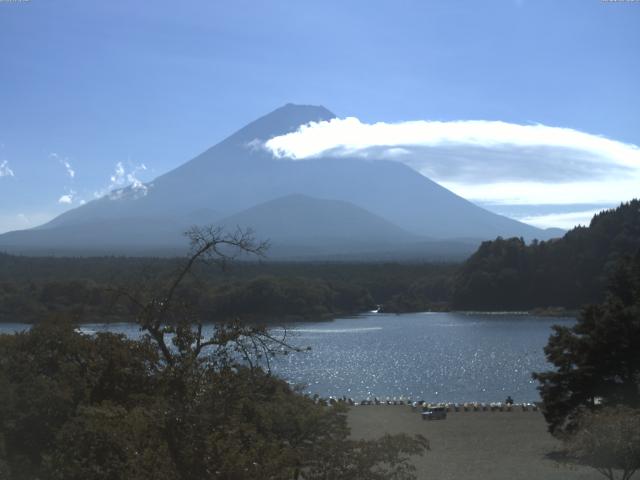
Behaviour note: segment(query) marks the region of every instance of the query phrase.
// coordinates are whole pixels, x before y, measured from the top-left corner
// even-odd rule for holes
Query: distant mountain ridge
[[[312,246],[315,254],[344,254],[364,248],[389,252],[405,250],[411,237],[415,243],[456,239],[475,242],[500,236],[546,239],[554,234],[487,211],[456,195],[408,167],[391,161],[336,158],[317,158],[299,161],[275,158],[261,146],[267,139],[294,131],[300,126],[313,121],[328,120],[336,116],[324,107],[288,104],[254,121],[188,162],[148,183],[144,190],[128,187],[69,211],[37,228],[0,235],[0,249],[15,253],[44,252],[71,253],[77,249],[108,253],[126,253],[128,245],[138,254],[146,248],[183,248],[186,243],[179,233],[191,225],[215,223],[233,218],[244,227],[253,227],[258,237],[270,237],[271,225],[281,225],[281,207],[296,212],[298,224],[306,223],[307,235],[302,228],[277,231],[277,243],[295,250],[305,238],[317,240]],[[323,230],[305,219],[323,217]],[[296,208],[291,195],[302,195]],[[354,225],[344,219],[348,211]],[[343,202],[344,210],[332,202]],[[252,216],[251,209],[263,212]]]
[[[286,243],[294,242],[302,244],[308,243],[329,242],[343,243],[353,240],[360,241],[364,239],[373,245],[386,243],[391,245],[418,241],[420,237],[403,230],[390,222],[348,202],[337,200],[319,199],[300,194],[292,194],[260,204],[216,222],[228,229],[244,225],[251,225],[255,230],[273,241]]]

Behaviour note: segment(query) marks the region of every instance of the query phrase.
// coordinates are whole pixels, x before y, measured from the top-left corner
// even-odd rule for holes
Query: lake
[[[531,378],[531,372],[549,369],[543,351],[554,324],[571,325],[576,321],[570,318],[539,317],[523,314],[503,313],[434,313],[388,314],[371,313],[327,322],[307,322],[288,325],[288,340],[298,347],[312,347],[310,351],[276,357],[273,370],[292,384],[303,384],[307,392],[324,396],[345,396],[360,400],[368,398],[406,398],[453,402],[476,401],[486,402],[503,400],[510,394],[516,402],[539,400],[536,384]],[[130,324],[91,324],[82,326],[88,331],[105,330],[125,333],[132,338],[140,335],[136,325]],[[25,324],[0,324],[0,332],[5,333],[27,328]]]

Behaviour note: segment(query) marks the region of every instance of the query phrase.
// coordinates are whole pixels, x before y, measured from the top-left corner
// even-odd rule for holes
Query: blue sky
[[[288,102],[324,105],[341,117],[356,117],[362,122],[451,121],[470,120],[497,121],[523,125],[540,124],[599,135],[625,144],[640,145],[640,3],[592,0],[422,1],[143,1],[34,0],[0,3],[0,232],[32,226],[118,185],[150,179],[181,164],[255,118]],[[491,207],[517,216],[508,202],[486,197]],[[574,210],[584,212],[603,204],[602,198],[590,203],[580,198]],[[545,215],[570,215],[566,208],[544,208]],[[534,218],[540,209],[521,216]]]

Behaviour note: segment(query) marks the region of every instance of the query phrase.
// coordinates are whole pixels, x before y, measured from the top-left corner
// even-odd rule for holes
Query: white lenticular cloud
[[[365,124],[353,117],[319,122],[315,122],[302,126],[298,131],[270,139],[265,146],[279,156],[286,156],[296,159],[311,157],[336,149],[352,153],[374,147],[401,148],[402,153],[408,153],[408,147],[434,147],[467,146],[491,149],[505,147],[540,147],[565,149],[586,152],[589,157],[604,158],[620,166],[637,168],[640,161],[640,147],[571,129],[541,125],[522,125],[496,121],[454,121],[450,122],[428,121],[412,121],[392,124],[386,123]]]
[[[13,171],[9,166],[8,161],[4,161],[0,162],[0,177],[11,177],[15,176]]]
[[[309,123],[292,133],[272,138],[265,143],[265,148],[278,158],[301,160],[325,157],[353,157],[401,162],[466,198],[501,203],[547,203],[616,202],[632,198],[640,193],[640,150],[638,146],[571,129],[541,125],[524,125],[495,121],[418,121],[366,124],[354,117]]]

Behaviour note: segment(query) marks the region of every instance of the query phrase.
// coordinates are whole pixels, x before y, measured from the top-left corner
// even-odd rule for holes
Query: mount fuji
[[[472,252],[480,241],[502,236],[546,239],[558,235],[557,229],[543,230],[488,211],[458,196],[405,165],[393,161],[326,157],[295,161],[276,158],[261,145],[268,139],[291,132],[310,122],[332,119],[336,116],[324,107],[288,104],[251,123],[191,160],[146,184],[127,187],[64,213],[42,226],[0,235],[0,249],[10,253],[94,255],[112,254],[163,255],[184,252],[187,243],[181,232],[196,224],[219,224],[230,228],[251,227],[259,239],[269,238],[273,246],[271,256],[275,258],[320,258],[324,256],[374,256],[463,257]]]

